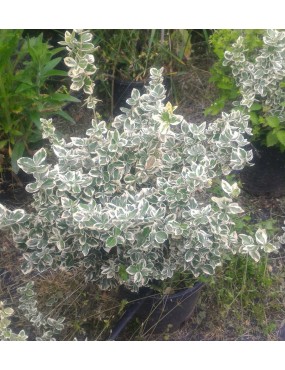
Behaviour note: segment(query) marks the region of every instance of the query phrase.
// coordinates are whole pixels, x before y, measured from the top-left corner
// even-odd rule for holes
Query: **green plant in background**
[[[206,111],[206,113],[217,114],[224,107],[226,103],[232,103],[249,113],[251,123],[253,130],[253,140],[269,147],[274,146],[278,147],[281,151],[285,151],[285,118],[284,114],[285,60],[284,49],[285,45],[284,36],[284,32],[280,32],[276,30],[221,30],[214,33],[211,37],[211,42],[213,45],[213,49],[219,59],[211,70],[212,74],[211,81],[215,83],[219,90],[219,97]]]
[[[53,84],[55,78],[66,76],[66,72],[55,68],[63,58],[55,57],[63,48],[50,49],[49,45],[42,40],[42,35],[31,38],[22,38],[22,30],[0,30],[0,149],[4,158],[3,167],[11,167],[16,174],[18,171],[17,159],[35,147],[41,138],[41,129],[40,117],[55,115],[59,115],[72,122],[74,122],[70,116],[62,110],[63,104],[69,101],[78,102],[79,100],[74,97],[67,94],[63,87],[56,90]]]
[[[224,55],[224,60],[223,65],[230,66],[241,96],[240,100],[234,104],[249,113],[253,128],[253,133],[258,141],[267,146],[276,146],[283,151],[285,150],[285,89],[285,32],[280,32],[276,30],[266,30],[263,40],[262,47],[256,50],[248,58],[244,39],[241,35],[232,46],[232,51],[226,51]]]
[[[278,316],[283,309],[282,304],[282,292],[279,287],[278,278],[270,273],[270,266],[266,257],[261,258],[260,263],[256,264],[246,256],[237,255],[230,258],[225,262],[222,268],[218,269],[217,274],[209,279],[208,283],[210,287],[208,294],[208,299],[213,300],[212,305],[218,306],[220,323],[221,327],[226,322],[226,330],[230,329],[232,337],[242,336],[250,330],[252,330],[252,324],[263,338],[267,338],[276,328],[276,324],[273,323],[274,314]],[[210,318],[214,322],[217,318],[215,314]],[[250,332],[251,335],[257,335],[253,332]],[[210,296],[212,291],[212,298]]]
[[[246,48],[246,55],[251,58],[254,54],[256,50],[261,48],[262,44],[262,37],[264,33],[264,30],[249,29],[249,30],[220,29],[222,30],[216,30],[209,38],[209,43],[217,59],[210,70],[211,74],[209,81],[214,83],[218,90],[218,98],[205,111],[206,114],[217,115],[223,110],[228,103],[231,103],[238,98],[240,94],[230,67],[223,64],[224,58],[224,52],[232,50],[232,44],[236,41],[239,36],[243,36]]]
[[[192,45],[191,44],[191,30],[160,30],[156,29],[144,30],[135,29],[131,30],[125,30],[92,30],[96,38],[94,44],[100,44],[101,50],[101,54],[102,68],[105,74],[115,78],[132,81],[146,81],[148,75],[148,71],[151,66],[164,66],[166,74],[170,73],[179,66],[185,66],[185,61],[190,59]]]
[[[101,57],[105,64],[101,64],[105,74],[114,78],[118,78],[131,81],[138,81],[145,80],[148,69],[153,63],[158,54],[160,40],[158,34],[155,30],[126,30],[123,29],[119,30],[93,30],[94,34],[97,38],[100,45],[102,55]]]
[[[111,112],[113,112],[115,84],[116,80],[125,83],[124,88],[126,88],[127,84],[135,83],[142,88],[147,79],[150,66],[155,67],[164,66],[164,75],[169,77],[169,86],[173,87],[172,76],[176,74],[178,71],[185,70],[191,54],[192,50],[191,38],[192,30],[170,30],[156,29],[144,30],[134,29],[132,30],[91,30],[95,38],[94,45],[100,45],[100,68],[97,75],[101,82],[100,86],[104,86],[105,95],[111,100]]]

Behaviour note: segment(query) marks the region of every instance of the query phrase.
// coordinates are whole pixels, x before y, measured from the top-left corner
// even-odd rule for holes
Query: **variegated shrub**
[[[115,118],[111,129],[107,129],[105,122],[93,121],[84,138],[71,137],[70,142],[58,137],[51,120],[42,120],[43,137],[48,138],[57,160],[55,164],[50,163],[45,148],[39,149],[32,158],[22,158],[17,162],[25,172],[34,176],[35,181],[27,186],[26,190],[34,195],[34,212],[28,214],[23,210],[12,211],[0,206],[1,228],[11,228],[15,243],[23,252],[24,261],[23,270],[26,274],[36,268],[39,272],[49,269],[71,269],[80,265],[86,270],[86,279],[97,282],[104,290],[121,283],[132,290],[149,285],[153,279],[162,280],[172,277],[175,271],[189,271],[196,277],[202,274],[212,274],[228,253],[247,253],[258,262],[261,249],[269,253],[277,248],[268,242],[265,230],[257,230],[255,241],[251,236],[237,234],[231,217],[243,211],[234,199],[240,194],[237,184],[231,185],[224,180],[220,181],[225,197],[213,197],[211,190],[213,180],[236,170],[242,169],[252,158],[252,152],[245,149],[248,142],[243,135],[252,133],[247,123],[249,117],[234,109],[230,114],[223,113],[221,117],[209,125],[188,122],[180,115],[174,113],[175,108],[170,103],[164,104],[166,90],[163,84],[162,70],[151,68],[150,81],[143,95],[135,88],[127,102],[130,109],[122,108],[122,114]]]
[[[40,312],[37,307],[38,303],[36,299],[36,294],[33,289],[34,283],[31,281],[24,286],[17,289],[20,296],[19,300],[20,304],[18,308],[22,311],[25,317],[31,322],[34,329],[37,341],[55,341],[54,335],[60,334],[64,327],[63,322],[65,318],[61,317],[57,319],[54,319]],[[0,300],[0,341],[23,341],[29,339],[24,330],[20,330],[19,334],[15,334],[10,327],[11,322],[10,317],[14,315],[14,310],[9,307],[5,307],[4,303]]]
[[[266,30],[263,39],[262,47],[248,53],[244,38],[241,35],[232,46],[232,51],[225,51],[223,65],[225,66],[230,65],[235,80],[242,99],[234,104],[241,107],[246,111],[250,113],[250,117],[253,127],[253,133],[262,143],[268,146],[273,146],[277,145],[283,152],[285,149],[285,89],[285,32],[276,30]]]

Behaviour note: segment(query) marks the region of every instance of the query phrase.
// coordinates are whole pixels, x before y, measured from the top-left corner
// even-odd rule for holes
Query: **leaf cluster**
[[[62,47],[51,50],[49,45],[42,38],[42,34],[37,37],[27,38],[23,38],[21,30],[0,30],[0,52],[1,56],[0,65],[0,149],[6,160],[6,165],[11,165],[14,172],[18,171],[17,159],[22,156],[29,147],[37,144],[41,139],[40,122],[40,118],[52,115],[59,115],[70,121],[74,120],[62,110],[63,105],[69,101],[75,102],[79,100],[69,95],[65,92],[63,87],[54,92],[54,87],[55,79],[61,79],[66,76],[66,72],[58,69],[56,69],[62,58],[57,55],[62,51]]]
[[[284,33],[276,30],[218,30],[211,37],[211,41],[213,45],[213,49],[219,59],[214,65],[211,71],[212,74],[211,81],[215,83],[219,91],[219,97],[206,111],[206,113],[217,114],[228,103],[232,103],[248,112],[253,130],[253,140],[257,141],[266,146],[276,146],[283,152],[285,148],[284,108]]]
[[[97,282],[103,290],[122,284],[134,291],[153,282],[171,278],[175,272],[187,271],[195,276],[213,274],[226,255],[233,253],[248,254],[257,262],[261,252],[275,251],[278,247],[269,243],[265,230],[258,229],[254,238],[245,234],[238,236],[232,217],[243,212],[236,200],[240,192],[237,184],[230,184],[223,179],[221,186],[226,196],[211,197],[213,183],[232,171],[241,169],[251,161],[252,153],[247,147],[248,142],[244,135],[252,134],[248,124],[249,116],[238,110],[232,110],[209,124],[187,122],[183,116],[175,114],[175,109],[170,102],[164,103],[166,92],[163,82],[163,69],[150,68],[150,80],[143,95],[134,88],[127,102],[129,108],[121,108],[122,113],[113,120],[111,129],[107,129],[106,122],[94,119],[84,138],[71,137],[69,142],[58,136],[50,119],[42,119],[43,137],[49,139],[56,161],[50,165],[45,148],[37,151],[32,158],[23,157],[17,161],[23,171],[34,176],[35,181],[27,185],[26,190],[34,195],[34,211],[28,214],[22,210],[11,210],[0,206],[0,228],[12,230],[14,241],[23,254],[25,262],[22,267],[25,273],[59,268],[65,270],[81,267],[85,270],[86,280]],[[73,31],[80,34],[81,30]]]

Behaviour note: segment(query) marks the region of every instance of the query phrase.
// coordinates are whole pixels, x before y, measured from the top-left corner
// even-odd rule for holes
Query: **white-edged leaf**
[[[211,200],[217,204],[220,209],[223,209],[228,206],[228,203],[232,201],[232,199],[225,197],[217,198],[219,197],[212,197]]]
[[[256,263],[257,262],[260,260],[260,255],[258,251],[259,250],[251,250],[250,249],[249,254],[253,259]]]
[[[231,196],[234,198],[238,197],[241,191],[237,183],[234,183],[231,187],[232,189]]]
[[[266,243],[268,244],[265,244],[263,248],[266,253],[270,253],[276,250],[277,248],[276,246],[271,243]]]
[[[22,220],[20,219],[23,219],[25,215],[26,214],[24,210],[20,209],[17,209],[15,210],[10,213],[10,217],[14,222],[18,222]]]
[[[64,63],[69,67],[76,67],[77,63],[76,62],[73,58],[69,57],[65,57],[64,59]]]
[[[143,281],[144,278],[141,272],[136,272],[134,275],[134,283],[141,283],[139,282]]]
[[[145,216],[148,210],[149,206],[149,202],[145,199],[141,199],[139,202],[138,207],[138,213],[139,211],[142,216]]]
[[[36,182],[32,182],[34,183],[31,183],[27,185],[26,186],[25,188],[27,192],[32,193],[36,192],[38,191],[40,187],[38,183]]]
[[[33,160],[36,166],[40,165],[46,158],[47,154],[45,149],[43,148],[42,148],[36,152],[33,157]]]
[[[23,158],[18,159],[17,163],[20,168],[25,172],[28,174],[31,174],[35,172],[36,171],[36,167],[33,160],[31,158],[25,157],[21,157]]]
[[[168,238],[167,234],[163,231],[159,231],[157,232],[156,232],[155,236],[155,240],[160,244],[167,240]]]
[[[231,186],[227,181],[223,180],[222,179],[221,184],[222,188],[227,194],[231,196],[232,191],[232,187]]]
[[[82,252],[84,256],[87,256],[89,252],[90,248],[90,245],[86,244],[82,247]]]
[[[243,246],[244,245],[254,245],[254,240],[251,236],[244,234],[239,234],[240,239],[241,238]]]
[[[184,257],[186,262],[191,262],[193,260],[194,256],[195,256],[193,251],[190,249],[191,250],[187,250]]]
[[[233,203],[229,204],[227,208],[228,208],[228,212],[232,214],[244,213],[243,212],[245,211],[236,203]]]
[[[210,265],[206,265],[201,267],[203,272],[205,273],[203,274],[209,275],[213,275],[214,273],[214,268]]]
[[[8,307],[6,308],[4,308],[3,311],[6,316],[10,316],[13,315],[14,311],[12,308]]]
[[[152,168],[153,168],[154,165],[156,161],[156,157],[155,156],[152,156],[148,157],[148,158],[145,165],[145,169],[148,170]]]
[[[92,34],[88,32],[89,33],[85,33],[81,35],[81,40],[82,42],[86,42],[91,41],[93,36],[92,35]]]
[[[256,241],[258,244],[265,245],[267,242],[267,237],[266,230],[264,229],[258,229],[255,234]]]
[[[136,181],[136,177],[133,175],[129,174],[125,176],[124,179],[125,183],[130,184],[128,183],[132,183]]]

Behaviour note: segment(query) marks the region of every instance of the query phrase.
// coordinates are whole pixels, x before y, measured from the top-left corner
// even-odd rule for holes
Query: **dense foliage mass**
[[[148,285],[154,280],[163,280],[172,277],[175,271],[189,271],[196,277],[202,274],[212,274],[228,253],[246,253],[258,262],[261,250],[271,252],[277,248],[268,242],[265,231],[260,229],[256,232],[255,239],[246,235],[237,235],[232,216],[244,211],[233,199],[238,196],[240,191],[237,185],[222,180],[221,185],[226,197],[212,197],[211,190],[213,180],[243,168],[252,158],[252,152],[246,149],[248,142],[243,135],[252,133],[248,123],[249,116],[238,110],[226,113],[209,125],[188,122],[180,115],[174,114],[175,108],[169,102],[164,104],[163,70],[151,68],[150,81],[142,95],[135,88],[127,101],[129,108],[122,108],[122,114],[115,118],[111,129],[107,129],[105,122],[94,119],[84,138],[74,137],[68,142],[58,136],[51,120],[42,119],[43,137],[49,139],[56,160],[49,161],[46,149],[42,148],[34,154],[33,158],[21,158],[17,163],[26,173],[33,174],[35,181],[27,186],[26,190],[34,195],[34,212],[29,214],[20,209],[11,211],[1,206],[1,228],[11,228],[15,242],[22,251],[25,261],[22,269],[26,274],[36,268],[39,272],[49,269],[71,269],[78,266],[84,267],[87,279],[98,283],[103,290],[122,283],[132,290]],[[86,30],[66,34],[69,52],[80,46],[82,50],[90,50],[90,36],[84,38]],[[82,76],[92,59],[81,55],[65,61],[74,71],[72,75]],[[88,62],[79,64],[83,57]],[[84,86],[85,78],[80,86]]]

